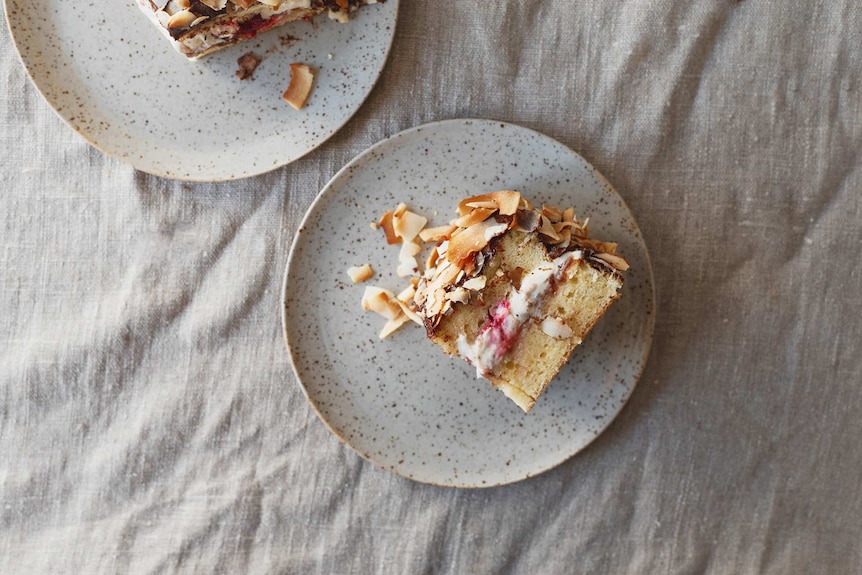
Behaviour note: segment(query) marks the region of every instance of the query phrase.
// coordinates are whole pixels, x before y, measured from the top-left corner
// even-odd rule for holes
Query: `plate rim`
[[[157,170],[141,167],[134,162],[134,157],[122,155],[95,142],[89,134],[75,125],[58,110],[56,105],[48,96],[34,77],[22,53],[22,48],[10,18],[9,4],[14,0],[3,0],[4,18],[16,55],[30,82],[47,105],[64,124],[83,139],[90,146],[105,155],[140,172],[175,181],[195,183],[216,183],[237,181],[270,173],[296,162],[321,147],[346,126],[365,104],[380,80],[387,65],[395,39],[400,10],[400,0],[385,0],[384,4],[395,4],[392,19],[392,32],[389,37],[381,64],[369,88],[354,108],[333,131],[314,145],[292,159],[283,163],[266,167],[265,169],[237,175],[227,175],[213,178],[198,174],[191,176],[170,175]]]
[[[312,408],[318,419],[340,443],[376,467],[399,477],[419,483],[454,489],[482,489],[514,484],[541,475],[569,461],[588,447],[611,426],[628,403],[642,377],[647,365],[653,344],[657,312],[657,305],[655,279],[651,256],[638,223],[627,203],[600,171],[573,149],[556,139],[536,130],[513,122],[484,118],[469,117],[443,119],[412,126],[382,139],[368,147],[351,159],[334,174],[321,189],[307,208],[293,236],[284,270],[281,289],[281,319],[283,340],[294,377],[307,403]],[[287,290],[291,269],[294,265],[298,241],[302,231],[315,209],[334,183],[341,178],[357,164],[394,139],[408,136],[427,128],[468,123],[495,124],[526,131],[562,147],[583,161],[598,178],[601,184],[608,187],[619,199],[622,207],[631,218],[643,245],[650,290],[649,295],[652,310],[645,323],[643,355],[639,370],[618,409],[588,442],[558,461],[511,479],[490,483],[443,483],[407,475],[393,468],[387,467],[367,455],[344,438],[322,414],[315,402],[311,399],[308,389],[300,376],[288,334],[288,319]]]

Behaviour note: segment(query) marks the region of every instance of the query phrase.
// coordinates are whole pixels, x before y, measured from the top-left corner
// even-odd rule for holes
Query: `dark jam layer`
[[[239,27],[236,36],[245,40],[251,39],[261,32],[269,29],[275,26],[280,18],[274,17],[267,19],[262,18],[260,15],[255,15],[254,17],[239,24]]]

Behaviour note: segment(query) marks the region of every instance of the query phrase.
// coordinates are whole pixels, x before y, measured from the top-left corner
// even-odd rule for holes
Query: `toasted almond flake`
[[[188,10],[182,10],[170,16],[170,17],[167,21],[167,26],[169,29],[180,28],[185,28],[191,26],[192,22],[197,19],[197,15]]]
[[[290,82],[282,97],[285,101],[297,110],[301,109],[304,105],[311,91],[314,79],[314,72],[307,64],[293,63],[290,64],[291,74]]]
[[[396,234],[404,240],[413,240],[422,230],[427,223],[428,219],[412,212],[406,210],[399,215],[393,215],[393,227]]]
[[[476,291],[483,289],[486,285],[487,281],[485,276],[477,276],[466,281],[461,285],[466,289]]]
[[[393,333],[411,319],[405,314],[401,313],[400,315],[394,318],[387,321],[379,335],[379,339],[384,339]]]
[[[399,300],[398,304],[401,308],[402,311],[410,320],[419,325],[424,325],[422,320],[420,316],[409,306],[409,302],[403,302]]]
[[[436,243],[448,238],[458,227],[454,225],[444,225],[431,228],[426,228],[419,232],[419,236],[422,241],[428,243]]]
[[[573,333],[572,329],[570,328],[558,318],[550,316],[542,320],[541,328],[544,333],[549,336],[556,339],[567,339],[571,337]]]
[[[445,304],[445,291],[441,288],[433,291],[429,296],[425,304],[427,315],[433,316],[441,313]]]
[[[354,266],[349,268],[347,272],[354,284],[355,283],[360,283],[369,280],[374,274],[373,268],[367,263],[360,266]]]
[[[449,292],[447,297],[450,301],[465,304],[469,301],[470,297],[470,293],[466,288],[460,287]]]
[[[461,272],[460,268],[447,262],[446,261],[446,266],[442,268],[438,276],[441,281],[441,285],[448,285],[454,282],[456,278]]]

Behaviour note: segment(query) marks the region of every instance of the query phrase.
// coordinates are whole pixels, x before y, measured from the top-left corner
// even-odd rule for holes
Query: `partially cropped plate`
[[[414,480],[446,486],[477,487],[503,484],[527,478],[557,465],[584,448],[604,430],[627,401],[645,364],[654,327],[654,288],[649,256],[634,218],[619,195],[583,158],[556,141],[519,126],[483,120],[451,120],[413,128],[380,142],[353,160],[327,184],[307,213],[295,238],[287,268],[284,291],[284,330],[295,372],[312,406],[334,434],[367,459],[388,470]],[[377,338],[384,319],[359,307],[365,285],[385,286],[397,293],[406,281],[395,274],[399,247],[387,245],[381,232],[368,225],[401,202],[431,219],[430,225],[442,225],[454,216],[459,199],[500,188],[518,190],[534,202],[576,207],[578,217],[589,217],[593,237],[617,241],[621,252],[631,263],[621,296],[573,355],[528,415],[484,380],[465,362],[447,357],[425,337],[423,329],[410,323],[384,341]],[[345,270],[369,262],[378,273],[366,284],[352,284]]]
[[[382,71],[395,31],[399,0],[391,0],[359,9],[349,24],[340,24],[322,15],[311,24],[302,20],[262,34],[255,40],[217,52],[195,63],[178,54],[132,0],[112,2],[83,2],[71,0],[5,0],[6,19],[21,59],[38,90],[63,119],[95,147],[146,172],[175,179],[195,181],[231,180],[263,173],[292,162],[322,144],[358,110]],[[291,62],[304,62],[317,70],[315,85],[305,109],[296,111],[280,98],[289,83]],[[251,80],[240,81],[235,75],[238,57],[250,50],[264,58]]]

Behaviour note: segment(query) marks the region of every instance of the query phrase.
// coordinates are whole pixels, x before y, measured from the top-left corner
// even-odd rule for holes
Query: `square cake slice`
[[[464,358],[476,368],[478,377],[486,378],[527,413],[565,363],[572,352],[620,294],[623,283],[622,273],[629,265],[616,252],[616,244],[590,239],[586,225],[575,220],[574,210],[543,206],[536,210],[516,192],[503,191],[470,198],[459,203],[459,218],[453,221],[448,235],[434,247],[425,273],[417,285],[413,304],[426,329],[428,337],[448,355]]]
[[[365,4],[377,3],[377,0],[137,0],[138,6],[164,34],[178,51],[190,59],[197,59],[225,47],[253,38],[259,33],[293,21],[314,16],[326,12],[333,18],[343,22],[347,21],[350,13]]]

